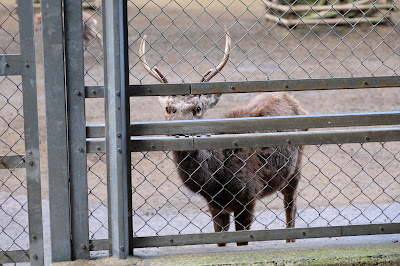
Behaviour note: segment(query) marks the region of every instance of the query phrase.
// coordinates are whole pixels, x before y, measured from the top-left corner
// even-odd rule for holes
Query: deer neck
[[[192,191],[196,192],[200,191],[206,197],[213,194],[217,187],[215,183],[216,178],[214,174],[221,166],[218,160],[206,150],[199,150],[195,151],[174,151],[173,154],[174,160],[177,165],[178,171],[179,176],[182,180]]]

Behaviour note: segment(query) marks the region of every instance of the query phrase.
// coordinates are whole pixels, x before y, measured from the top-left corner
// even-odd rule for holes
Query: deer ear
[[[218,102],[222,94],[212,94],[210,95],[201,95],[201,99],[204,103],[205,107],[206,105],[208,109],[209,109],[213,108]]]
[[[167,106],[168,102],[168,96],[159,96],[159,100],[162,106],[165,107]]]

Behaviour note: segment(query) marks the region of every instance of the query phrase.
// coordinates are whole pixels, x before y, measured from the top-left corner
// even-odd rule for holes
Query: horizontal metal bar
[[[154,137],[131,138],[131,152],[150,151],[167,151],[190,150],[219,149],[233,149],[249,147],[265,147],[288,146],[311,145],[332,144],[377,142],[400,141],[400,128],[383,128],[379,129],[359,129],[337,130],[315,131],[282,132],[274,133],[233,134],[196,136]],[[105,144],[104,139],[87,139],[87,152],[92,153],[105,152]]]
[[[16,155],[12,156],[6,156],[0,157],[0,169],[10,169],[21,168],[25,168],[25,155]]]
[[[130,96],[156,96],[179,95],[184,95],[193,94],[191,89],[193,84],[191,83],[182,83],[178,84],[162,84],[140,85],[130,85],[129,88],[130,92]]]
[[[321,227],[299,228],[284,229],[262,230],[255,230],[228,232],[211,233],[191,234],[143,237],[134,237],[133,242],[133,247],[136,248],[174,246],[222,243],[241,242],[266,241],[277,240],[334,237],[368,235],[391,234],[400,233],[400,223],[393,223],[391,224],[377,224],[359,225],[337,226]],[[91,251],[108,250],[108,239],[90,240]]]
[[[85,86],[85,94],[86,98],[104,98],[104,86]]]
[[[86,124],[86,138],[104,138],[105,136],[105,124]]]
[[[26,68],[29,68],[29,63],[31,62],[26,62],[26,60],[20,55],[0,55],[0,76],[4,76],[21,75],[23,74]]]
[[[109,248],[109,240],[107,239],[97,239],[95,240],[91,240],[89,241],[90,251],[95,251],[108,250]]]
[[[330,90],[335,89],[357,89],[366,88],[389,87],[400,87],[400,76],[387,76],[385,77],[368,77],[346,78],[316,79],[284,80],[255,81],[212,83],[199,83],[191,84],[191,94],[237,93],[254,92],[267,92],[290,91]]]
[[[13,263],[19,263],[30,262],[29,254],[29,250],[15,250],[11,251],[0,251],[0,264]]]
[[[206,133],[241,132],[252,132],[269,130],[288,129],[315,128],[372,126],[383,125],[395,125],[400,124],[400,112],[378,112],[374,113],[336,114],[321,115],[287,116],[240,118],[195,120],[183,121],[142,122],[136,123],[131,123],[131,136],[156,135],[196,134]],[[104,124],[87,125],[86,132],[88,138],[104,138],[105,132]]]
[[[106,152],[106,148],[105,139],[103,138],[98,138],[94,139],[87,139],[86,142],[86,152],[89,153],[104,153]]]
[[[197,94],[232,93],[259,92],[297,91],[324,90],[349,89],[383,88],[386,87],[400,87],[400,76],[382,76],[378,77],[365,77],[343,78],[315,79],[283,80],[252,81],[234,82],[222,82],[212,83],[208,82],[202,83],[161,84],[135,85],[129,85],[130,92],[130,96],[157,96],[174,95]],[[97,86],[86,87],[86,94],[88,98],[99,98],[104,97],[104,87]]]
[[[173,137],[154,137],[132,138],[131,147],[131,152],[148,151],[166,151],[215,149],[235,149],[240,148],[288,146],[313,145],[343,143],[387,142],[388,141],[400,141],[400,128],[385,128],[383,129],[363,129],[341,130],[313,131],[286,132],[272,133],[237,134],[197,136]]]
[[[182,83],[180,84],[163,84],[141,85],[129,85],[130,96],[152,96],[156,95],[160,96],[173,95],[184,95],[191,94],[191,83]],[[100,98],[104,97],[104,86],[85,86],[86,98]]]
[[[395,223],[391,224],[379,224],[359,225],[339,226],[323,227],[301,228],[266,230],[242,231],[215,233],[160,236],[148,237],[135,237],[133,240],[133,247],[136,248],[174,246],[188,245],[209,244],[223,243],[240,242],[267,241],[275,240],[294,239],[333,237],[365,235],[391,234],[400,233],[400,223]]]

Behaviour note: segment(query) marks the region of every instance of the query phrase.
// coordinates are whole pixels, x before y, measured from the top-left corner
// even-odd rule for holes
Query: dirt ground
[[[181,0],[167,4],[163,1],[159,0],[150,3],[135,1],[129,3],[129,36],[130,84],[157,83],[141,68],[137,54],[141,36],[148,34],[148,49],[147,60],[150,65],[157,65],[171,83],[196,82],[206,70],[220,62],[224,45],[224,24],[232,37],[232,51],[228,64],[213,81],[228,81],[321,78],[400,75],[399,25],[382,24],[375,27],[370,25],[330,27],[326,25],[312,28],[303,25],[291,30],[266,21],[263,17],[266,8],[261,1],[191,1]],[[382,218],[392,222],[399,219],[399,207],[390,205],[399,199],[400,184],[399,179],[399,143],[384,143],[307,146],[304,153],[302,179],[299,189],[299,221],[306,226],[318,224],[334,224],[339,220],[346,224],[364,221],[373,222]],[[211,230],[205,200],[187,190],[178,179],[170,154],[162,152],[132,154],[134,191],[133,202],[135,212],[136,234],[141,235],[206,231]],[[400,106],[400,92],[398,88],[380,88],[334,91],[308,91],[292,93],[310,114],[323,114],[390,111],[398,111]],[[0,77],[0,92],[7,97],[0,97],[0,105],[8,105],[0,110],[0,117],[11,117],[12,123],[1,120],[1,154],[25,153],[21,139],[23,120],[19,114],[22,107],[20,77]],[[92,238],[98,238],[104,235],[107,224],[105,212],[106,193],[105,155],[88,154],[89,195]],[[37,30],[36,36],[37,79],[38,93],[42,187],[44,199],[48,198],[44,77],[41,31]],[[103,85],[102,49],[98,42],[92,40],[86,43],[85,58],[85,73],[86,85]],[[131,99],[131,121],[163,121],[163,110],[156,97],[139,97]],[[18,32],[15,12],[9,18],[9,11],[0,5],[0,21],[4,21],[0,30],[0,47],[6,47],[0,53],[18,53]],[[282,201],[279,195],[263,199],[257,206],[257,216],[262,227],[282,227]],[[226,111],[251,99],[257,94],[224,94],[217,106],[206,114],[206,118],[221,118]],[[104,104],[102,99],[86,99],[86,115],[88,123],[104,123]],[[0,185],[0,195],[8,195],[13,186],[21,187],[21,182],[9,177],[23,175],[23,170],[16,170],[11,174],[2,170],[0,180],[7,183],[7,187]],[[381,203],[381,211],[367,216],[363,215],[364,210]],[[14,0],[1,3],[13,10]],[[26,193],[24,189],[17,189],[13,195]],[[93,17],[101,23],[101,19],[96,13]],[[329,208],[329,218],[323,218]],[[11,124],[13,130],[6,129]],[[302,212],[308,208],[307,215]]]

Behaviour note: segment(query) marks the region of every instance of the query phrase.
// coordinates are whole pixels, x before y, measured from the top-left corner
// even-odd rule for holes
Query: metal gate
[[[0,264],[29,262],[33,265],[44,265],[40,169],[36,76],[35,47],[33,21],[33,7],[31,1],[20,1],[16,2],[7,1],[0,3],[1,20],[0,25],[1,40],[0,45],[0,168]]]
[[[132,253],[134,248],[342,236],[400,233],[399,180],[400,113],[397,106],[358,113],[307,115],[295,117],[270,117],[168,122],[146,122],[149,113],[141,113],[140,103],[152,96],[252,93],[289,91],[298,96],[324,91],[330,97],[359,89],[360,97],[369,89],[375,92],[400,86],[397,23],[390,19],[390,13],[399,11],[396,2],[384,3],[360,1],[348,3],[324,1],[295,3],[259,1],[103,1],[102,12],[95,8],[91,18],[103,17],[103,31],[93,29],[94,37],[82,47],[84,29],[89,23],[82,25],[81,3],[64,0],[65,50],[65,90],[63,49],[54,49],[63,45],[61,1],[42,1],[44,48],[49,53],[45,59],[46,73],[52,73],[45,86],[55,93],[48,93],[47,115],[51,121],[60,121],[56,128],[48,126],[48,138],[49,175],[57,177],[50,180],[50,210],[53,261],[90,258],[90,252],[109,250],[111,255],[123,258]],[[265,147],[307,146],[303,154],[302,185],[298,188],[297,228],[286,228],[280,192],[258,202],[252,231],[213,233],[212,216],[206,209],[207,203],[199,194],[189,191],[177,176],[180,162],[174,166],[172,151],[213,150],[233,151],[248,148]],[[219,82],[197,83],[203,71],[216,66],[222,56],[225,32],[224,25],[232,38],[231,55],[227,65],[214,79]],[[172,84],[147,84],[157,82],[141,67],[138,49],[144,36],[148,35],[146,57],[151,67],[158,66]],[[98,113],[104,97],[105,115],[104,124],[86,122],[89,114],[85,108]],[[104,36],[104,60],[99,46],[94,40]],[[329,98],[318,96],[321,107],[327,107]],[[252,131],[290,131],[271,133],[248,133]],[[299,128],[310,128],[305,132],[289,132]],[[69,144],[60,151],[60,142]],[[104,79],[100,73],[104,64]]]

